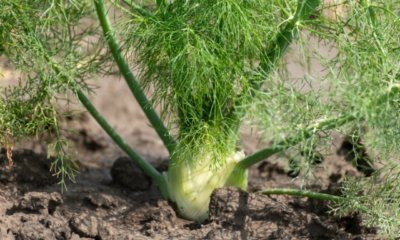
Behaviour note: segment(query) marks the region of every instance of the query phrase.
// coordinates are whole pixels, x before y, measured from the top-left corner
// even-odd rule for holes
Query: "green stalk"
[[[119,147],[141,168],[143,172],[149,176],[158,186],[163,196],[166,198],[168,197],[168,193],[167,184],[164,177],[149,163],[144,159],[129,146],[122,138],[109,124],[106,120],[97,110],[91,102],[81,90],[77,84],[74,91],[77,95],[79,100],[86,109],[102,128]],[[65,77],[61,72],[58,65],[47,55],[45,55],[46,60],[51,63],[54,68],[56,72],[60,74],[60,77]]]
[[[312,126],[306,128],[301,130],[297,134],[286,139],[278,143],[272,147],[266,148],[255,153],[247,157],[240,162],[237,166],[237,168],[242,169],[246,169],[255,164],[275,154],[285,150],[289,148],[298,144],[306,139],[310,138],[314,134],[320,131],[329,130],[339,126],[341,126],[356,119],[353,115],[344,115],[334,118],[326,119],[318,122]]]
[[[159,8],[165,6],[166,3],[165,0],[156,0],[156,3]]]
[[[265,53],[262,54],[262,58],[259,67],[259,72],[263,73],[253,81],[253,86],[256,90],[260,88],[264,79],[269,75],[271,71],[277,63],[283,56],[287,50],[289,46],[298,33],[298,26],[301,21],[307,20],[320,4],[321,0],[298,0],[297,5],[296,11],[294,15],[286,24],[282,26],[275,39],[269,46],[272,46],[266,49]],[[260,82],[260,77],[263,78]]]
[[[269,48],[266,48],[264,52],[260,56],[260,64],[255,72],[259,73],[263,73],[255,75],[251,82],[252,88],[250,98],[254,97],[256,90],[259,90],[264,82],[270,74],[273,69],[286,52],[291,43],[298,33],[298,26],[301,21],[307,20],[320,4],[322,0],[298,0],[295,14],[287,23],[281,26],[281,28],[276,36],[275,40],[268,44]],[[245,115],[245,111],[240,107],[244,102],[248,102],[249,98],[239,98],[239,100],[235,102],[233,110],[230,114],[230,118],[238,119],[232,126],[238,130],[240,119]],[[237,115],[239,117],[234,118],[233,115]]]
[[[131,91],[141,107],[150,122],[168,150],[170,154],[172,154],[175,146],[175,142],[167,129],[153,108],[151,104],[141,89],[139,84],[133,74],[130,70],[128,65],[121,53],[121,49],[115,38],[114,34],[114,30],[111,25],[109,18],[108,18],[103,0],[94,0],[94,2],[99,21],[102,28],[107,43],[111,51],[113,57],[118,67],[120,72],[126,81]]]
[[[122,0],[124,3],[130,6],[137,12],[144,17],[150,17],[152,14],[142,7],[136,3],[132,0]]]
[[[167,191],[166,184],[164,177],[149,163],[145,160],[131,148],[129,146],[122,138],[109,124],[93,105],[87,97],[81,90],[77,90],[76,93],[80,101],[87,110],[104,130],[121,149],[147,174],[159,187],[164,197],[168,196],[167,195]]]
[[[336,203],[343,199],[342,197],[329,194],[315,192],[304,190],[295,189],[281,188],[270,188],[272,189],[267,189],[256,192],[258,193],[268,195],[289,195],[293,196],[304,197],[321,200],[327,201],[331,201]]]
[[[376,46],[378,47],[382,54],[386,56],[387,55],[385,50],[383,46],[382,45],[380,38],[378,35],[377,24],[377,20],[375,12],[372,5],[368,2],[370,1],[362,0],[361,3],[361,5],[365,8],[367,8],[368,14],[368,21],[371,26],[371,27],[373,30],[373,37],[375,41]]]

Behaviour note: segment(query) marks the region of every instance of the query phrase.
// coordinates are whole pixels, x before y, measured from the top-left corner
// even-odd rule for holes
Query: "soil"
[[[361,175],[344,157],[336,154],[341,142],[340,136],[336,136],[331,151],[324,156],[324,160],[316,170],[312,186],[288,175],[288,169],[279,158],[268,160],[250,169],[249,192],[245,192],[232,188],[217,189],[211,197],[210,210],[210,219],[204,223],[198,223],[180,218],[175,212],[173,204],[163,199],[157,189],[110,140],[93,120],[83,112],[66,119],[63,124],[65,129],[75,129],[68,132],[69,139],[74,145],[74,155],[79,162],[80,168],[75,183],[67,183],[68,190],[62,192],[57,180],[49,171],[51,159],[47,158],[42,140],[30,139],[18,144],[13,153],[14,168],[8,168],[6,153],[3,149],[0,154],[0,240],[94,239],[98,240],[153,239],[330,239],[382,239],[376,234],[376,229],[363,226],[361,217],[355,214],[339,218],[329,214],[330,207],[327,202],[284,196],[262,196],[253,192],[268,187],[299,187],[305,185],[314,190],[337,194],[341,180],[347,175]],[[102,79],[101,86],[92,98],[94,103],[128,143],[159,169],[165,171],[166,167],[167,152],[135,102],[122,81],[116,76],[110,76]],[[248,153],[253,152],[261,146],[257,137],[252,135],[249,129],[243,128],[242,148]],[[7,70],[5,79],[13,79],[13,72]]]
[[[246,192],[233,188],[216,189],[211,198],[210,208],[210,220],[201,224],[183,219],[176,215],[173,204],[163,200],[155,186],[125,157],[119,157],[111,167],[87,167],[83,162],[76,183],[68,184],[68,191],[62,193],[56,179],[48,170],[51,160],[44,155],[28,150],[18,150],[13,153],[15,166],[11,169],[7,168],[7,159],[4,149],[0,156],[1,167],[0,175],[0,240],[19,239],[35,240],[42,239],[197,239],[378,239],[375,229],[362,226],[360,217],[356,214],[340,218],[329,215],[330,209],[326,202],[282,196],[264,196]],[[284,169],[277,164],[268,163],[251,170],[250,188],[257,189],[266,186],[292,186],[296,185]],[[335,191],[334,185],[341,178],[334,173],[330,175],[330,183],[327,189],[324,184],[313,186],[314,190]]]

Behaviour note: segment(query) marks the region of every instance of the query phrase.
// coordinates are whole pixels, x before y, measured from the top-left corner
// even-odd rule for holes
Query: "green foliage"
[[[313,136],[292,149],[285,152],[286,156],[288,159],[288,167],[289,169],[288,174],[292,177],[298,177],[303,178],[307,180],[312,176],[314,168],[315,167],[323,162],[324,160],[322,153],[326,153],[328,152],[325,148],[326,145],[322,145],[322,142],[328,143],[331,139],[326,136]]]
[[[96,62],[87,58],[86,52],[82,47],[86,37],[94,34],[93,30],[84,30],[77,26],[82,18],[88,15],[88,7],[87,2],[51,0],[42,1],[10,0],[0,0],[0,38],[1,54],[7,57],[17,71],[22,75],[18,86],[3,89],[4,93],[0,100],[0,137],[5,138],[8,131],[16,142],[24,137],[38,135],[49,131],[55,133],[54,149],[53,154],[57,156],[56,163],[52,167],[56,175],[61,177],[61,183],[65,183],[65,177],[72,177],[76,167],[74,162],[65,156],[65,141],[59,130],[59,115],[55,107],[56,101],[66,99],[68,93],[79,87],[86,87],[83,81],[91,73]]]
[[[351,213],[358,212],[362,214],[363,220],[367,225],[372,226],[379,227],[380,231],[389,237],[394,239],[400,235],[400,211],[399,207],[400,191],[400,178],[399,165],[389,164],[369,178],[349,178],[342,187],[343,194],[345,197],[333,211],[339,215],[343,215]]]
[[[400,34],[400,19],[399,14],[400,2],[396,0],[389,1],[350,1],[346,6],[349,12],[347,17],[339,19],[329,24],[328,30],[322,34],[334,41],[339,52],[336,58],[329,64],[332,71],[330,76],[333,89],[337,90],[336,97],[336,108],[342,111],[353,112],[358,115],[354,128],[358,128],[357,132],[367,130],[366,140],[369,148],[379,150],[381,154],[392,153],[399,153],[400,145],[400,110],[399,106],[400,96],[399,92],[400,76]]]
[[[149,17],[136,17],[125,26],[130,29],[128,38],[136,51],[135,56],[141,67],[141,79],[145,88],[154,87],[155,91],[153,95],[154,102],[161,105],[165,117],[175,119],[179,127],[178,140],[192,152],[198,148],[207,145],[212,146],[214,152],[219,152],[214,148],[232,148],[232,142],[234,147],[236,135],[235,126],[238,117],[232,114],[235,103],[245,98],[251,94],[250,78],[254,75],[254,71],[266,45],[266,39],[271,39],[276,32],[278,24],[284,19],[285,11],[290,11],[286,5],[284,10],[277,5],[283,2],[228,0],[221,1],[174,1],[170,4],[160,8]],[[294,0],[291,6],[288,2],[289,7],[293,8]],[[217,154],[216,158],[222,158]]]
[[[369,149],[379,151],[383,159],[387,156],[399,153],[400,146],[399,121],[400,113],[399,106],[400,96],[399,92],[400,46],[400,20],[399,15],[400,1],[329,1],[339,3],[322,6],[312,19],[298,26],[334,48],[339,53],[331,59],[312,52],[308,49],[303,50],[306,39],[299,38],[296,42],[300,50],[303,54],[304,64],[307,68],[307,59],[319,59],[326,69],[325,75],[317,77],[306,75],[300,79],[289,79],[284,65],[276,69],[274,75],[266,81],[262,90],[257,93],[257,100],[249,104],[251,121],[266,133],[268,140],[274,140],[285,137],[320,118],[332,116],[342,113],[352,113],[357,118],[351,124],[336,130],[350,134],[354,131],[363,132],[364,138]],[[329,11],[339,11],[332,20],[332,15],[326,16]]]

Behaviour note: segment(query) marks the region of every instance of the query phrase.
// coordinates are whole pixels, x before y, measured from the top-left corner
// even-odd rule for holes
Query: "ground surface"
[[[323,239],[380,239],[374,235],[375,230],[360,226],[360,217],[356,215],[339,218],[327,214],[329,207],[323,202],[280,196],[270,197],[243,192],[233,188],[221,189],[213,193],[210,206],[210,220],[203,224],[187,221],[176,216],[173,205],[162,199],[156,188],[132,166],[129,159],[122,157],[117,160],[112,168],[104,166],[87,166],[83,163],[76,184],[70,184],[67,192],[61,194],[56,179],[48,173],[49,162],[44,155],[37,154],[29,150],[19,150],[14,153],[15,168],[6,170],[6,159],[4,151],[1,155],[3,166],[0,172],[0,239],[117,239]],[[251,189],[257,189],[266,186],[296,186],[279,165],[266,163],[252,170]],[[327,190],[326,183],[333,192],[337,182],[340,178],[340,174],[333,173],[328,176],[331,181],[323,181],[312,187],[317,190]]]
[[[355,215],[339,218],[328,215],[329,207],[325,202],[281,196],[262,196],[229,188],[216,191],[212,197],[210,207],[210,220],[202,224],[185,220],[176,215],[173,204],[162,199],[158,191],[107,137],[93,120],[85,114],[78,114],[76,117],[65,121],[64,127],[71,130],[68,138],[74,143],[75,155],[81,166],[75,183],[68,184],[68,192],[61,193],[57,181],[49,172],[49,161],[43,153],[44,149],[40,141],[30,140],[20,144],[13,154],[15,167],[11,169],[6,169],[7,161],[3,150],[0,155],[0,240],[75,239],[261,239],[378,239],[374,229],[363,227],[359,216]],[[123,137],[126,141],[160,169],[165,170],[167,154],[156,134],[150,127],[122,81],[116,75],[102,79],[101,87],[92,98],[95,104]],[[358,174],[354,168],[340,157],[335,155],[335,149],[339,146],[332,146],[332,150],[316,173],[315,185],[310,186],[313,190],[337,193],[338,186],[344,176]],[[264,162],[250,171],[250,191],[271,187],[299,187],[303,182],[289,178],[286,168],[276,159]],[[260,145],[256,137],[252,136],[247,129],[243,129],[242,147],[247,153],[255,151]],[[3,71],[4,81],[15,78],[13,71]],[[334,141],[340,145],[340,138]]]

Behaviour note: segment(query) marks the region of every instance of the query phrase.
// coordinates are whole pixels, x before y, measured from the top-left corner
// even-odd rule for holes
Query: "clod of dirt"
[[[254,219],[260,220],[264,218],[274,222],[278,221],[284,223],[287,221],[287,217],[293,214],[292,210],[283,204],[280,204],[268,197],[264,196],[260,196],[243,191],[233,188],[222,188],[213,192],[210,203],[209,210],[210,219],[217,222],[226,223],[242,228],[246,226],[246,218],[250,217]]]
[[[5,149],[0,149],[0,182],[5,183],[15,182],[20,183],[26,184],[30,186],[41,187],[51,185],[57,183],[57,178],[52,175],[50,171],[50,165],[52,160],[47,158],[45,154],[38,154],[30,150],[19,150],[13,152],[13,158],[14,166],[11,168],[7,168],[7,159]]]
[[[157,208],[155,209],[151,209],[145,216],[148,220],[145,221],[144,228],[146,234],[151,236],[155,233],[162,231],[167,231],[176,227],[176,223],[177,219],[175,212],[172,208],[168,203],[167,201],[163,200],[159,200],[157,203]]]
[[[214,229],[208,232],[208,233],[205,238],[205,239],[210,240],[242,240],[240,231],[231,231],[226,229],[220,228],[217,229]]]
[[[82,214],[72,218],[70,221],[70,227],[73,232],[77,233],[80,237],[99,238],[99,221],[96,217],[87,215],[88,214]]]
[[[133,191],[141,191],[145,190],[149,188],[151,184],[150,178],[145,175],[142,170],[135,165],[132,160],[127,157],[119,157],[114,163],[111,169],[111,175],[113,179],[114,183],[120,185]]]
[[[120,239],[129,239],[126,233],[122,231],[115,229],[111,224],[106,222],[95,216],[85,213],[74,216],[69,220],[69,226],[72,232],[72,239],[96,239],[100,240],[105,239],[103,240]]]
[[[4,197],[2,196],[0,196],[0,215],[5,214],[8,209],[12,208],[13,204]],[[2,239],[1,237],[0,239]]]
[[[96,207],[100,207],[105,209],[109,209],[117,206],[117,203],[116,203],[114,198],[111,196],[105,194],[99,193],[90,193],[89,195],[85,197],[85,201],[86,200],[91,204]]]
[[[90,239],[91,240],[91,238],[82,238],[77,234],[73,233],[71,236],[70,240],[89,240]]]
[[[16,236],[16,239],[30,240],[45,239],[68,239],[70,232],[67,226],[58,225],[56,228],[52,229],[51,226],[41,224],[40,222],[34,221],[30,221],[25,223],[16,231],[12,230],[14,235]]]
[[[57,217],[50,215],[31,214],[19,213],[15,213],[14,215],[8,216],[4,218],[0,216],[0,239],[3,240],[19,240],[58,239],[70,239],[71,232],[64,218]]]
[[[330,226],[324,223],[318,218],[312,218],[310,222],[307,227],[309,231],[310,235],[313,239],[323,239],[323,238],[328,236],[327,233],[332,233],[336,231],[336,229],[332,229],[332,226]]]
[[[36,214],[53,214],[58,206],[62,204],[63,202],[62,196],[56,192],[51,193],[35,192],[30,192],[25,194],[22,198],[20,198],[17,205],[12,208],[8,210],[7,214],[10,215],[14,214],[16,212],[22,212]]]
[[[171,224],[175,223],[177,218],[175,212],[171,206],[169,205],[167,201],[163,200],[159,200],[158,202],[157,200],[157,209],[154,209],[148,213],[148,217],[149,217],[153,220],[160,222],[168,222]]]
[[[11,231],[8,231],[10,230],[3,226],[2,227],[2,223],[0,220],[0,239],[5,240],[15,240],[15,238]]]
[[[350,239],[354,236],[344,229],[340,229],[337,225],[323,221],[320,216],[314,213],[311,209],[299,208],[294,209],[288,201],[277,201],[276,199],[266,196],[253,194],[233,188],[216,189],[211,196],[209,211],[210,219],[222,226],[226,229],[230,229],[230,234],[234,231],[240,231],[240,239],[287,239],[282,236],[301,236],[305,239]],[[218,238],[221,234],[217,232],[209,234],[217,239],[226,239],[224,238]],[[276,198],[281,200],[284,198]]]
[[[100,225],[98,230],[99,232],[99,239],[104,239],[106,240],[111,239],[109,240],[116,239],[128,239],[127,235],[131,235],[129,234],[129,230],[127,233],[120,230],[115,229],[111,224],[107,223],[104,221],[102,221]],[[122,237],[118,237],[118,235],[120,236]]]

